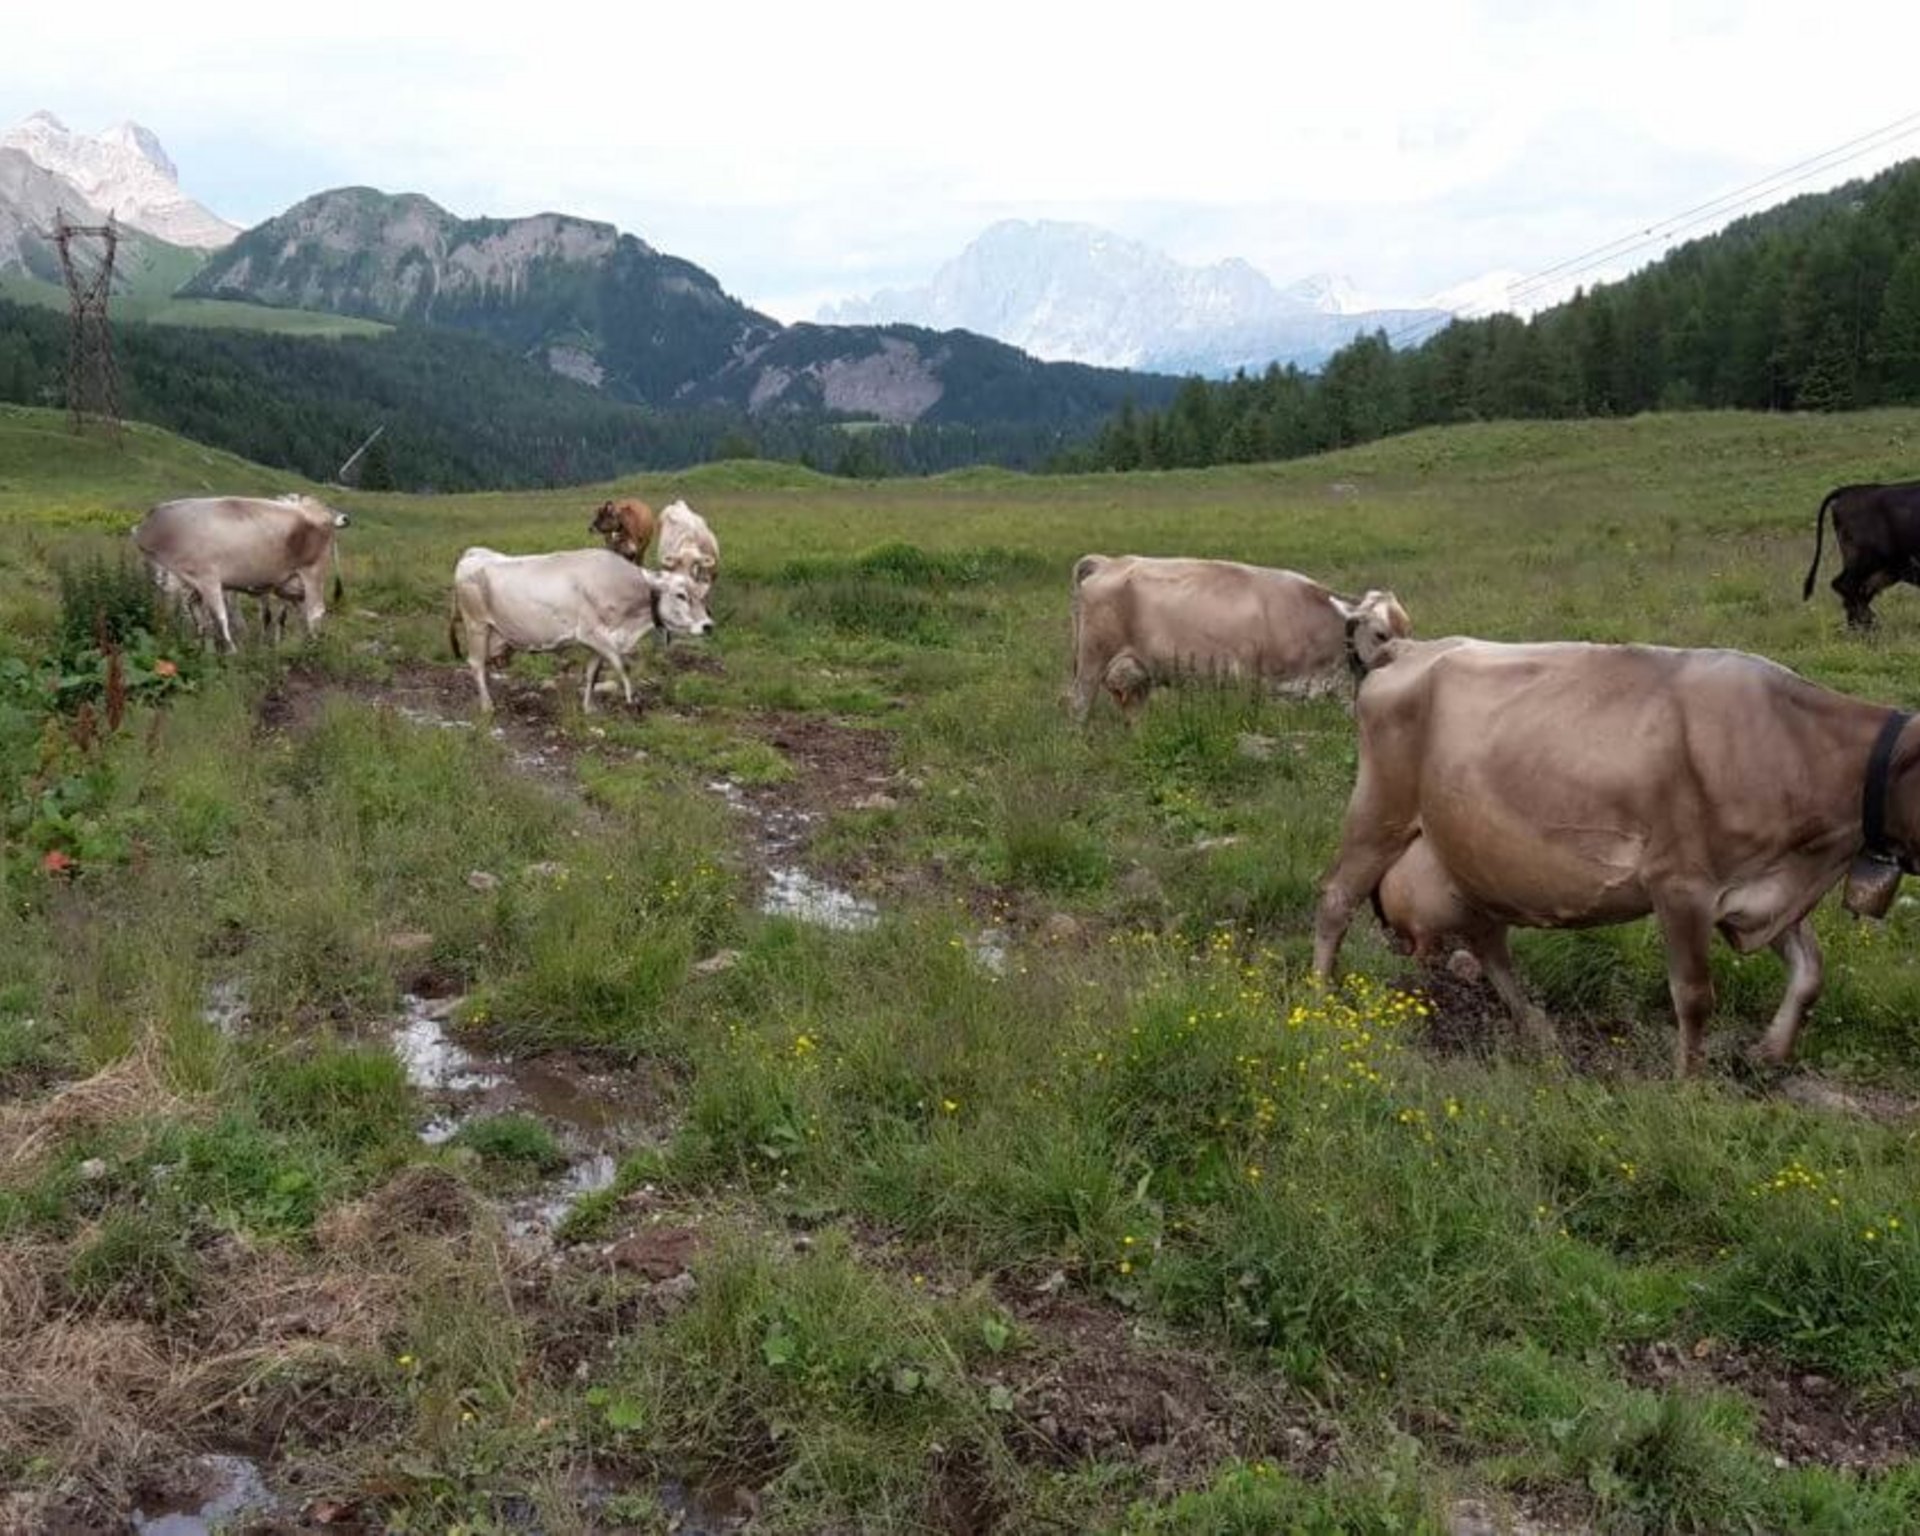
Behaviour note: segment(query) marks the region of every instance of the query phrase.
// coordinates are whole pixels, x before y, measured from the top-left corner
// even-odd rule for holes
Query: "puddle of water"
[[[132,1529],[150,1536],[209,1536],[244,1515],[256,1515],[270,1509],[276,1501],[266,1485],[258,1466],[248,1458],[217,1454],[200,1457],[197,1464],[204,1473],[194,1498],[202,1500],[194,1506],[136,1511],[132,1516]]]
[[[575,1160],[560,1178],[517,1207],[508,1219],[508,1229],[513,1235],[523,1238],[536,1238],[549,1234],[559,1226],[573,1206],[584,1196],[611,1188],[619,1165],[611,1152],[595,1151]]]
[[[473,729],[473,721],[444,716],[429,710],[418,709],[410,706],[395,704],[393,708],[395,713],[412,724],[439,729],[468,730]]]
[[[499,1074],[446,1036],[444,1021],[449,1009],[447,1005],[408,994],[403,999],[405,1014],[391,1036],[393,1047],[403,1064],[409,1083],[417,1089],[460,1093],[481,1091],[497,1086],[502,1080]]]
[[[761,902],[761,910],[770,915],[788,917],[842,931],[862,931],[878,925],[879,913],[874,904],[819,879],[797,867],[774,867],[769,871],[768,884]]]

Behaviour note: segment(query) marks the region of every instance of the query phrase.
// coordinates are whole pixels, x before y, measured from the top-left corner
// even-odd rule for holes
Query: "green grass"
[[[323,1288],[360,1273],[382,1325],[324,1345],[325,1369],[281,1339],[257,1378],[317,1404],[315,1464],[410,1528],[509,1524],[515,1508],[576,1509],[565,1469],[589,1458],[626,1510],[663,1509],[668,1484],[753,1488],[767,1529],[925,1530],[966,1510],[979,1528],[1136,1531],[1437,1530],[1460,1492],[1539,1506],[1608,1529],[1895,1530],[1915,1518],[1920,1472],[1778,1468],[1756,1400],[1703,1377],[1651,1388],[1622,1365],[1636,1348],[1703,1341],[1790,1385],[1815,1372],[1868,1413],[1920,1369],[1920,1168],[1911,1129],[1798,1106],[1723,1065],[1778,1001],[1779,962],[1716,954],[1721,1055],[1703,1083],[1673,1084],[1664,967],[1649,926],[1517,937],[1521,976],[1580,1049],[1570,1063],[1520,1059],[1501,1023],[1460,1051],[1433,1044],[1414,975],[1360,924],[1352,988],[1321,994],[1303,980],[1312,908],[1356,766],[1345,702],[1282,703],[1230,689],[1156,694],[1137,729],[1065,720],[1068,572],[1086,551],[1230,555],[1399,592],[1419,632],[1740,645],[1852,693],[1912,705],[1920,605],[1889,592],[1873,639],[1845,635],[1831,598],[1800,603],[1813,509],[1831,484],[1906,473],[1920,414],[1765,419],[1731,414],[1449,429],[1290,465],[1052,480],[985,471],[875,485],[752,463],[528,495],[439,498],[341,494],[349,597],[318,645],[216,665],[182,652],[177,687],[135,697],[120,733],[92,740],[42,686],[64,623],[58,573],[113,554],[145,503],[194,488],[284,491],[297,483],[147,429],[75,443],[52,413],[0,410],[0,733],[10,839],[0,911],[0,1142],[61,1083],[139,1063],[145,1086],[94,1115],[63,1111],[17,1168],[0,1161],[0,1244],[71,1322],[163,1328],[187,1360],[206,1348],[235,1264],[279,1265]],[[443,668],[447,573],[470,542],[514,551],[573,546],[606,494],[692,499],[725,544],[716,639],[694,663],[641,651],[642,710],[579,713],[576,661],[518,664],[509,691],[560,681],[535,724],[508,710],[504,740],[396,713]],[[427,1112],[384,1040],[421,976],[464,993],[462,1037],[645,1084],[615,1188],[579,1202],[535,1291],[505,1280],[486,1205],[554,1168],[553,1128],[523,1109],[472,1121],[449,1151],[416,1141]],[[1042,1284],[1111,1325],[1110,1368],[1170,1342],[1283,1420],[1308,1411],[1333,1423],[1331,1452],[1304,1465],[1260,1412],[1168,1469],[1117,1448],[1049,1461],[1019,1385],[1074,1341],[1054,1322],[1015,1315]],[[1820,910],[1829,981],[1801,1050],[1829,1078],[1909,1096],[1920,1082],[1920,905],[1865,926]],[[844,934],[760,915],[754,823],[707,787],[721,777],[810,813],[808,862],[880,903],[878,927]],[[608,1266],[601,1248],[658,1221],[707,1233],[689,1297]],[[0,1437],[0,1471],[38,1488],[65,1453]],[[249,1023],[229,1036],[203,1017],[216,982],[243,987]],[[1003,973],[973,958],[985,925],[1012,932]],[[529,746],[563,766],[550,781],[515,764]],[[50,847],[81,853],[69,874],[39,870]],[[102,1450],[101,1498],[127,1468]]]
[[[176,291],[201,263],[192,253],[176,253],[193,257],[183,265],[177,260],[155,262],[153,271],[136,274],[130,287],[114,296],[111,314],[116,321],[216,329],[235,329],[306,337],[377,336],[392,329],[384,323],[352,317],[241,302],[176,296]],[[53,283],[16,275],[0,277],[0,298],[65,311],[70,303],[64,289]]]

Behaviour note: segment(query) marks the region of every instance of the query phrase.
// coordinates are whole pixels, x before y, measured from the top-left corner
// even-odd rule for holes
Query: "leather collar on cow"
[[[1899,738],[1907,724],[1914,718],[1912,714],[1896,710],[1889,712],[1874,743],[1870,756],[1863,789],[1862,824],[1866,856],[1884,863],[1897,864],[1909,874],[1918,873],[1911,850],[1894,850],[1888,843],[1885,822],[1885,799],[1892,756]]]
[[[646,580],[649,591],[651,620],[654,628],[664,630],[660,609],[660,593],[659,588],[654,579],[649,575]]]

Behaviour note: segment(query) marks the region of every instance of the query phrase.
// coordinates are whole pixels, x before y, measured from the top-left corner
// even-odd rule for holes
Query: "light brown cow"
[[[1190,677],[1258,680],[1287,691],[1310,694],[1334,687],[1348,665],[1350,634],[1362,653],[1410,631],[1405,611],[1391,592],[1369,591],[1355,602],[1298,573],[1225,561],[1097,555],[1082,556],[1073,572],[1074,678],[1070,703],[1075,720],[1085,722],[1099,688],[1106,688],[1129,721],[1153,685]]]
[[[448,638],[455,655],[467,658],[484,712],[493,710],[486,665],[513,650],[552,651],[576,644],[591,651],[582,694],[582,711],[592,711],[594,689],[602,662],[612,667],[630,706],[634,692],[623,660],[653,628],[690,635],[710,635],[714,627],[688,580],[677,573],[647,571],[604,549],[594,548],[517,557],[474,546],[463,553],[455,568]]]
[[[687,576],[701,602],[706,602],[719,570],[718,542],[705,520],[682,500],[676,500],[663,510],[660,521],[659,562],[661,570],[675,572]]]
[[[633,499],[603,501],[590,523],[590,531],[602,538],[608,548],[637,565],[643,564],[646,552],[653,540],[657,526],[657,516],[645,502]]]
[[[315,633],[325,612],[325,577],[328,560],[335,560],[335,601],[340,592],[334,531],[348,525],[348,516],[309,496],[295,495],[274,500],[236,497],[194,498],[161,503],[150,510],[132,532],[132,539],[164,590],[188,592],[204,609],[219,640],[234,648],[234,635],[224,596],[228,589],[256,593],[289,591],[297,579],[307,633]]]
[[[1894,712],[1820,688],[1772,662],[1740,652],[1578,644],[1508,645],[1456,638],[1390,643],[1358,691],[1359,765],[1337,860],[1323,888],[1315,929],[1314,972],[1330,978],[1355,904],[1376,893],[1385,919],[1420,946],[1456,937],[1475,951],[1513,1015],[1534,1031],[1546,1028],[1515,980],[1505,941],[1507,927],[1579,928],[1655,916],[1665,941],[1681,1074],[1697,1070],[1713,996],[1707,949],[1715,929],[1741,953],[1771,946],[1789,966],[1786,994],[1757,1052],[1767,1062],[1785,1061],[1822,980],[1820,955],[1806,918],[1867,844],[1862,807],[1870,754]],[[1909,865],[1920,839],[1920,731],[1895,739],[1886,781],[1884,854]]]

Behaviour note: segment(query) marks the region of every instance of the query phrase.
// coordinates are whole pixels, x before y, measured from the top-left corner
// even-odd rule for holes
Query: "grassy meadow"
[[[298,482],[146,428],[76,443],[55,413],[0,408],[0,1352],[0,1528],[101,1527],[133,1510],[192,1507],[196,1457],[244,1456],[264,1475],[260,1529],[1011,1532],[1899,1530],[1920,1524],[1920,904],[1875,927],[1822,907],[1828,982],[1788,1073],[1760,1078],[1738,1061],[1779,1000],[1780,962],[1716,952],[1720,1003],[1705,1080],[1674,1083],[1664,967],[1649,927],[1515,936],[1521,977],[1560,1025],[1559,1056],[1523,1054],[1489,993],[1412,967],[1357,921],[1337,990],[1306,983],[1311,913],[1355,767],[1346,701],[1276,702],[1231,689],[1157,693],[1131,733],[1104,700],[1084,733],[1066,720],[1069,569],[1083,552],[1208,554],[1299,568],[1345,590],[1392,586],[1420,632],[1751,648],[1845,692],[1920,707],[1920,598],[1889,592],[1874,636],[1849,636],[1826,582],[1801,603],[1815,506],[1833,484],[1914,473],[1920,412],[1781,418],[1713,414],[1436,430],[1288,465],[1055,480],[976,470],[918,482],[851,483],[755,462],[546,493],[427,498],[338,492],[347,593],[319,640],[217,660],[140,609],[114,563],[148,502],[208,490],[279,493]],[[590,511],[609,492],[691,501],[722,541],[712,643],[641,647],[642,707],[580,712],[579,657],[516,659],[489,731],[446,644],[449,571],[469,543],[520,553],[586,543]],[[844,927],[761,910],[769,876],[798,870],[847,898]],[[437,1027],[483,1071],[423,1073],[415,1045]],[[92,616],[111,608],[145,623],[108,664]]]

